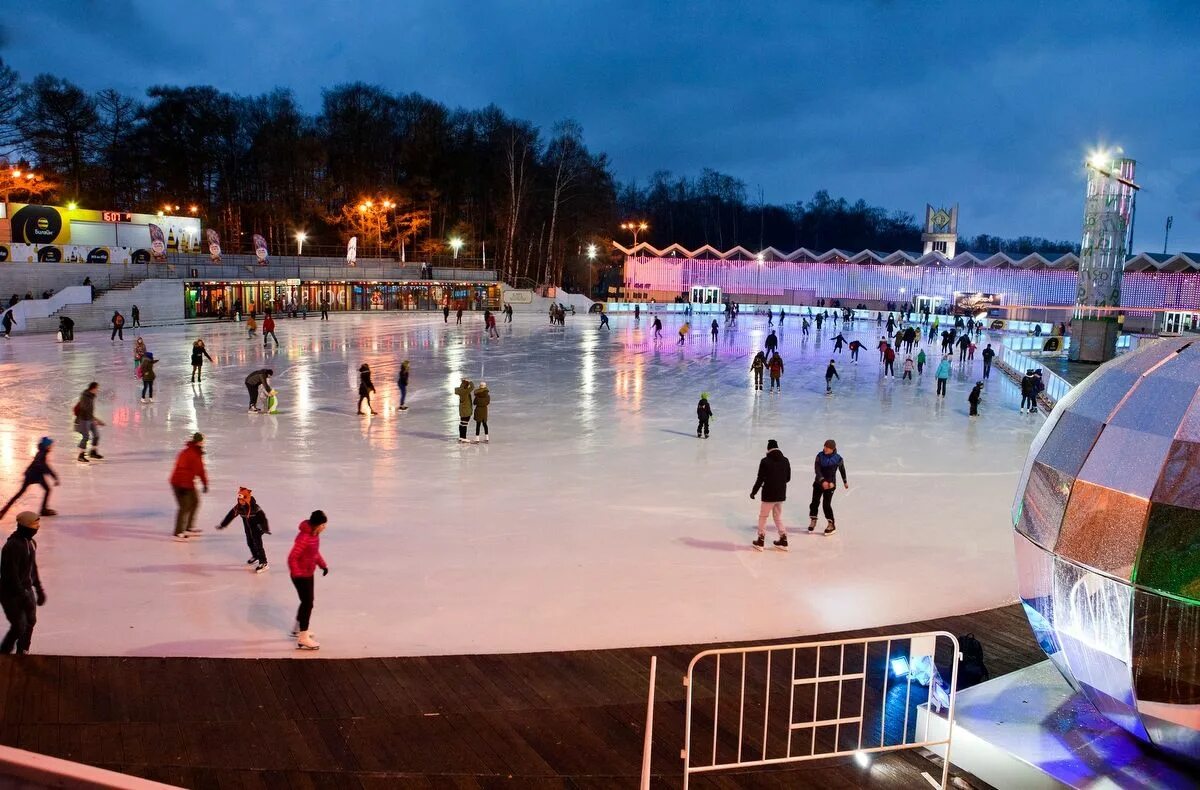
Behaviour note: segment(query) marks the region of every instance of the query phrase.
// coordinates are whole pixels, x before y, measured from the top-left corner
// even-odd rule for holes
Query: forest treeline
[[[89,92],[58,76],[40,74],[26,80],[0,60],[0,199],[79,204],[89,208],[152,212],[166,205],[192,206],[232,251],[247,251],[251,234],[260,233],[277,253],[293,250],[295,232],[306,231],[306,251],[330,250],[357,234],[362,255],[382,254],[424,260],[449,254],[450,239],[462,240],[462,258],[487,258],[507,280],[588,285],[593,280],[587,245],[597,244],[599,265],[607,264],[610,239],[631,240],[618,226],[625,219],[645,220],[650,227],[638,239],[663,244],[826,249],[920,250],[920,228],[913,215],[835,198],[821,190],[809,201],[777,206],[748,198],[744,181],[706,168],[695,178],[658,171],[644,184],[618,184],[606,154],[588,149],[580,124],[566,119],[545,130],[491,105],[480,109],[452,108],[416,93],[399,94],[365,83],[340,84],[324,90],[316,113],[305,112],[289,89],[277,89],[259,96],[236,96],[209,86],[154,86],[137,98],[112,90]],[[1071,243],[978,236],[959,246],[976,251],[1070,251]],[[37,182],[8,177],[23,168],[38,172]]]

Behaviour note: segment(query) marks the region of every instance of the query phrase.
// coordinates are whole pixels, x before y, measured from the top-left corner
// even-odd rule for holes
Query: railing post
[[[641,790],[649,790],[650,783],[653,729],[653,710],[655,695],[656,671],[656,656],[651,655],[650,674],[644,742],[643,750],[642,769],[640,786]]]

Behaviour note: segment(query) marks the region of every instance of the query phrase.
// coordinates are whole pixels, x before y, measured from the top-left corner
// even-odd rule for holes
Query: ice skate
[[[148,399],[144,397],[143,397],[139,399],[142,404],[148,403]]]
[[[481,441],[486,444],[489,443],[490,440],[488,436],[484,436]]]
[[[471,443],[476,444],[480,443],[480,438],[477,436],[472,439],[471,438]]]
[[[833,534],[836,530],[835,522],[832,520],[828,520],[827,525],[825,529],[823,534],[827,536]]]
[[[312,634],[308,631],[302,631],[298,634],[297,649],[304,650],[319,650],[320,644],[314,639]]]
[[[255,574],[263,573],[269,569],[269,564],[264,562],[257,565],[255,569]]]
[[[252,406],[248,408],[248,413],[260,413],[261,409],[256,406]]]
[[[789,550],[787,535],[780,535],[778,539],[773,541],[773,545],[778,549],[785,552]]]
[[[40,516],[47,517],[54,516],[58,515],[57,511],[47,507],[48,508],[42,508],[40,512]]]
[[[458,443],[462,444],[466,444],[469,443],[467,439],[465,437],[461,437],[458,439]]]
[[[197,527],[191,526],[186,529],[185,532],[188,536],[194,536],[200,534],[203,530]]]
[[[814,531],[817,525],[818,521],[816,517],[810,517],[810,521],[808,526],[808,530],[810,533]]]
[[[188,538],[187,538],[186,534],[175,534],[172,539],[176,542],[184,542],[184,543],[188,542]]]
[[[256,558],[253,557],[246,561],[247,566],[248,565],[253,565],[259,562]]]
[[[765,536],[761,534],[751,543],[755,550],[760,551],[764,551],[765,541]]]
[[[88,459],[85,454],[85,453],[81,451],[78,456],[77,459],[79,462],[88,463]]]
[[[406,405],[401,405],[397,408],[400,410],[407,410],[409,407]]]

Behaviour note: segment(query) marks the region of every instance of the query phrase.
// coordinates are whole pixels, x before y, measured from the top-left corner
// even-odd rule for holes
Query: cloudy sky
[[[453,106],[479,107],[491,103],[546,127],[561,118],[581,121],[590,146],[610,154],[618,178],[644,181],[657,168],[692,174],[707,166],[739,176],[755,198],[760,187],[769,202],[808,199],[817,188],[920,215],[926,202],[961,204],[960,232],[1076,239],[1080,236],[1084,156],[1096,145],[1120,146],[1140,163],[1136,248],[1162,251],[1164,219],[1174,216],[1170,250],[1200,250],[1200,35],[1200,4],[1192,0],[973,3],[907,0],[637,2],[633,0],[404,0],[395,3],[354,0],[111,0],[80,2],[41,0],[0,21],[0,54],[27,78],[48,71],[92,89],[114,87],[136,95],[152,84],[208,84],[243,95],[289,86],[310,111],[319,107],[321,88],[356,79],[421,93]]]

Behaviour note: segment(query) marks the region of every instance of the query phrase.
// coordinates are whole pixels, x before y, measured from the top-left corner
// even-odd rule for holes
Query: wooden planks
[[[491,788],[601,788],[634,786],[640,769],[649,657],[658,655],[653,766],[656,787],[678,787],[685,693],[681,681],[691,656],[712,644],[555,653],[340,660],[233,660],[30,656],[0,658],[0,743],[189,787],[304,788],[338,787]],[[866,771],[846,760],[812,762],[801,767],[720,774],[697,778],[695,787],[912,787],[933,764],[912,752],[881,757]],[[982,639],[993,676],[1042,660],[1019,604],[967,615],[851,633],[824,635],[822,639],[927,630],[972,631]],[[712,689],[699,679],[694,693],[712,700]]]

